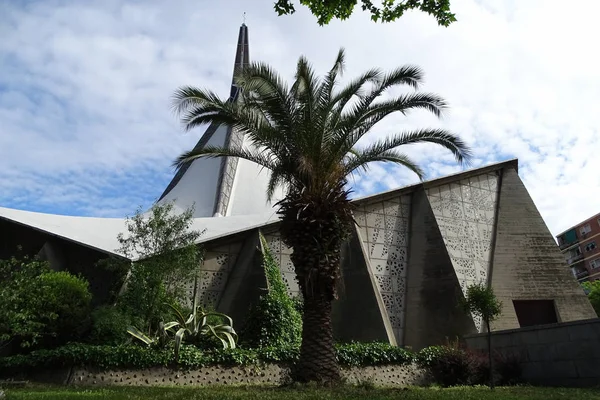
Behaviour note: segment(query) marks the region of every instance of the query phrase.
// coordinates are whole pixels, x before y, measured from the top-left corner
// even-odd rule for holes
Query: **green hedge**
[[[174,366],[173,349],[155,349],[133,345],[103,346],[80,344],[69,344],[52,350],[40,350],[27,354],[0,358],[0,371],[11,371],[42,367],[79,366],[90,366],[104,368],[145,368],[155,366]],[[299,357],[299,348],[275,348],[269,347],[256,349],[202,350],[192,345],[182,346],[178,367],[195,368],[211,365],[249,365],[261,362],[275,362],[294,363]],[[339,362],[343,366],[356,366],[394,364],[398,365],[412,362],[413,354],[403,349],[383,343],[351,343],[336,345]]]
[[[62,347],[50,350],[38,350],[26,355],[18,355],[0,358],[0,375],[5,374],[9,375],[37,368],[53,368],[69,366],[87,366],[103,368],[145,368],[157,366],[184,367],[192,369],[212,365],[237,366],[256,365],[262,363],[294,363],[299,357],[299,347],[283,348],[266,347],[254,349],[202,350],[192,345],[183,345],[178,363],[174,364],[174,356],[172,348],[158,349],[133,345],[103,346],[84,344],[69,344]],[[419,366],[429,371],[435,382],[443,386],[482,384],[486,382],[488,364],[486,354],[445,346],[433,346],[416,353],[384,343],[358,343],[336,344],[338,362],[344,367],[386,365],[405,365],[414,362]],[[496,356],[496,381],[505,385],[519,383],[521,378],[520,359],[516,356]]]
[[[393,346],[386,343],[380,343],[376,342],[368,343],[355,342],[353,343],[336,345],[337,357],[341,365],[350,366],[360,366],[375,365],[394,364],[399,365],[411,363],[414,359],[415,355],[404,348]]]

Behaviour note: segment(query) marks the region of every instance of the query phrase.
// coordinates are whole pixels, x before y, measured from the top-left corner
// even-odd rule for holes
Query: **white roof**
[[[126,233],[126,218],[107,218],[68,216],[33,212],[0,207],[0,217],[26,225],[57,236],[72,240],[97,249],[114,254],[120,255],[117,250],[120,246],[116,236],[120,233]],[[196,243],[201,243],[238,232],[262,226],[271,222],[275,222],[277,218],[274,212],[264,214],[224,217],[214,217],[194,218],[193,230],[206,230]]]

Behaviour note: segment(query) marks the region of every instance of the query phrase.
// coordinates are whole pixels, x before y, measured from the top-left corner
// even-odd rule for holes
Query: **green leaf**
[[[179,354],[183,338],[187,330],[186,328],[180,328],[175,335],[175,345],[174,349],[175,353],[175,361],[177,362],[179,358]]]
[[[155,341],[155,340],[149,337],[139,330],[138,328],[132,326],[127,329],[127,332],[135,338],[139,340],[147,345],[152,345]]]

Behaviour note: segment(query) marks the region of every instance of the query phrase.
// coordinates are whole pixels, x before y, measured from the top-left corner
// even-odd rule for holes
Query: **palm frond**
[[[206,146],[206,147],[185,152],[180,155],[173,164],[175,168],[179,169],[195,160],[203,157],[207,158],[230,157],[238,157],[250,161],[270,170],[277,168],[277,159],[269,153],[256,151],[252,151],[245,149],[238,149],[210,146]]]
[[[346,174],[350,174],[354,172],[358,169],[361,169],[367,172],[369,163],[378,162],[389,162],[404,166],[412,171],[422,180],[425,176],[424,171],[413,161],[406,155],[395,150],[389,150],[378,153],[367,151],[355,151],[355,156],[348,161],[345,166],[345,170]]]
[[[455,135],[443,129],[423,129],[417,131],[401,133],[376,142],[367,147],[362,152],[375,155],[383,153],[401,146],[418,143],[435,143],[451,151],[458,162],[464,165],[468,165],[471,157],[471,151],[464,141]]]
[[[333,91],[337,82],[337,77],[342,75],[345,65],[345,53],[343,48],[339,50],[333,66],[327,74],[321,85],[319,92],[319,99],[321,102],[321,107],[324,109],[328,109],[331,102]]]
[[[394,99],[373,104],[365,110],[354,109],[351,113],[344,115],[339,123],[348,129],[340,130],[338,137],[332,140],[331,148],[336,150],[335,156],[343,155],[375,127],[375,125],[393,113],[399,112],[405,115],[412,109],[424,109],[439,117],[446,106],[446,102],[440,97],[436,95],[427,93],[405,94]]]
[[[273,169],[271,173],[267,187],[267,201],[273,200],[273,197],[277,188],[282,186],[290,180],[288,172],[283,172],[281,167],[277,169]]]
[[[263,63],[253,63],[234,78],[240,91],[235,101],[219,99],[213,92],[188,86],[178,89],[174,96],[173,108],[188,129],[204,124],[224,125],[244,136],[243,149],[232,149],[210,146],[182,154],[173,164],[179,168],[201,157],[240,157],[272,171],[267,187],[267,195],[270,200],[278,187],[285,186],[289,196],[329,196],[339,192],[346,182],[347,174],[376,162],[390,162],[403,165],[422,177],[424,172],[405,154],[397,151],[397,147],[409,144],[425,142],[437,144],[451,151],[459,162],[467,164],[471,155],[467,143],[445,130],[428,129],[398,134],[377,142],[362,150],[356,149],[356,144],[381,121],[391,114],[397,112],[405,114],[414,109],[423,109],[439,117],[446,106],[445,101],[437,95],[426,93],[411,93],[383,100],[382,96],[392,88],[405,85],[417,90],[423,80],[423,72],[416,66],[406,65],[386,73],[376,68],[367,71],[340,89],[336,86],[345,66],[345,52],[340,49],[330,70],[320,79],[307,59],[301,56],[298,61],[294,80],[289,87],[273,68]]]
[[[423,79],[424,75],[420,67],[412,65],[404,65],[386,74],[381,83],[380,90],[385,90],[393,86],[400,85],[407,85],[417,90]]]
[[[194,116],[189,112],[195,109],[206,110],[205,113],[217,112],[221,112],[226,102],[221,100],[214,92],[189,86],[185,86],[177,89],[173,95],[172,104],[172,108],[175,113],[182,118],[182,122],[186,125],[186,129],[190,129],[194,126],[189,127],[188,123]]]
[[[248,107],[257,109],[270,121],[273,126],[277,126],[279,129],[286,130],[293,128],[292,113],[294,108],[293,99],[290,95],[288,88],[279,74],[271,67],[264,63],[252,63],[249,67],[245,68],[239,76],[236,81],[241,90],[242,95],[240,99],[244,107]]]
[[[332,99],[331,99],[333,119],[337,121],[351,100],[356,97],[361,98],[365,95],[364,90],[365,90],[364,86],[370,83],[373,84],[378,83],[381,79],[383,74],[380,69],[374,68],[367,71],[360,76],[349,83],[341,90],[333,95]]]

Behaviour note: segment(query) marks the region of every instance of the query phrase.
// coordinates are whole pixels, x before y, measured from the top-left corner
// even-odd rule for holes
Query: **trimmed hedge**
[[[41,367],[78,366],[89,366],[103,368],[146,368],[156,366],[178,366],[188,368],[197,368],[210,365],[242,366],[266,362],[294,363],[299,357],[299,348],[277,348],[269,347],[254,349],[202,350],[192,345],[184,345],[181,350],[178,363],[174,363],[173,348],[157,349],[132,345],[106,346],[73,343],[51,350],[38,350],[25,355],[17,355],[0,358],[0,371],[11,371]],[[399,365],[413,362],[413,354],[403,349],[383,343],[350,343],[336,345],[339,362],[343,366],[360,366],[394,364]]]
[[[50,350],[38,350],[25,355],[18,355],[0,358],[0,374],[12,374],[37,368],[52,368],[72,366],[89,366],[103,369],[114,368],[146,368],[160,366],[179,367],[193,369],[211,365],[234,366],[256,365],[262,363],[293,363],[299,359],[299,347],[282,348],[268,347],[252,349],[202,350],[192,345],[182,345],[178,363],[174,362],[173,348],[158,349],[133,345],[102,346],[74,343]],[[488,363],[485,354],[455,347],[437,346],[426,348],[415,354],[405,349],[378,342],[365,343],[336,344],[337,359],[342,367],[350,367],[385,365],[405,365],[413,363],[429,372],[436,383],[445,386],[482,384],[486,382]],[[517,384],[521,377],[520,361],[517,356],[503,357],[496,356],[496,381],[503,384]]]
[[[393,346],[387,343],[371,342],[367,343],[353,342],[346,344],[340,344],[336,345],[337,358],[341,365],[348,366],[359,366],[395,364],[396,365],[409,364],[414,360],[415,355],[404,348]]]

